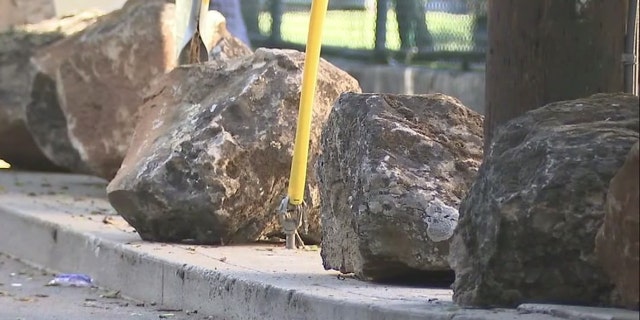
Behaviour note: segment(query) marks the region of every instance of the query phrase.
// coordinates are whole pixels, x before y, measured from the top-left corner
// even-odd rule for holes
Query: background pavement
[[[323,269],[318,250],[285,250],[282,244],[259,244],[239,246],[201,246],[145,242],[111,207],[106,199],[105,181],[91,177],[67,174],[41,174],[0,170],[0,251],[33,264],[64,273],[83,273],[92,276],[98,285],[120,291],[124,296],[181,310],[198,310],[200,316],[211,315],[227,320],[347,320],[364,319],[387,320],[548,320],[571,319],[600,320],[639,320],[638,312],[614,309],[555,306],[524,305],[517,309],[464,309],[452,303],[451,289],[434,287],[429,288],[369,283]]]
[[[191,320],[214,319],[207,316],[202,316],[193,311],[186,312],[164,308],[151,303],[146,303],[125,299],[116,291],[97,288],[77,287],[45,286],[49,281],[54,278],[53,274],[30,266],[0,253],[0,319],[5,320],[80,320],[147,319]]]

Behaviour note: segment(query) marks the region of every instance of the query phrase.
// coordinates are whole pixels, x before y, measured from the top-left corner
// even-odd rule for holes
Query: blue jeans
[[[234,36],[250,47],[250,41],[248,36],[247,29],[242,16],[240,0],[211,0],[209,7],[210,10],[215,10],[221,13],[225,18],[228,31]]]

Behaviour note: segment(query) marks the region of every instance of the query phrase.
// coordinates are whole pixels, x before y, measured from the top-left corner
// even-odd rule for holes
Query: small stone
[[[109,291],[105,293],[100,295],[101,298],[114,299],[120,298],[120,291],[118,290],[112,290],[114,291]]]
[[[447,240],[451,238],[454,230],[457,225],[459,213],[456,208],[446,205],[438,198],[434,198],[434,200],[430,202],[425,210],[425,220],[427,224],[427,236],[434,242],[439,242]]]

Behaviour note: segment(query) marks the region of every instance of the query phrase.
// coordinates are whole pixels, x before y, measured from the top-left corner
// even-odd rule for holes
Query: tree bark
[[[533,1],[511,0],[490,0],[488,12],[489,43],[486,72],[485,150],[489,147],[493,131],[501,124],[525,112],[542,106],[551,102],[578,98],[601,92],[620,92],[624,90],[622,57],[624,46],[626,15],[629,0],[537,0]]]

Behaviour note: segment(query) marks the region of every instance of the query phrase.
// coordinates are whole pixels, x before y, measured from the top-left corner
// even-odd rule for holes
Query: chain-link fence
[[[409,54],[412,59],[429,60],[450,60],[483,61],[486,44],[486,0],[330,0],[323,33],[323,52],[334,55],[384,59],[394,56],[405,57]],[[303,49],[306,41],[311,0],[247,0],[242,2],[244,15],[253,43],[262,46]]]

